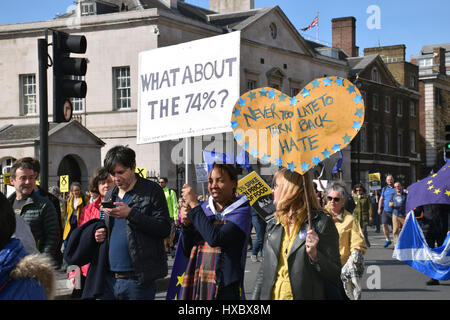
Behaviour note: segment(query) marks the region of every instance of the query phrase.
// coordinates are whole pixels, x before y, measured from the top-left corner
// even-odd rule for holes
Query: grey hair
[[[330,192],[334,191],[339,192],[341,196],[341,197],[344,201],[344,205],[346,203],[348,195],[345,185],[339,182],[333,182],[331,185],[326,188],[327,196]]]

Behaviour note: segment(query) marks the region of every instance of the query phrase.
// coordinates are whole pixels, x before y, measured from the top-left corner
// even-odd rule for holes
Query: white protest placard
[[[234,106],[239,97],[240,61],[240,30],[228,34],[216,36],[139,53],[139,94],[137,143],[141,144],[232,131],[230,124],[231,114]]]
[[[197,182],[200,183],[208,182],[208,172],[207,165],[206,163],[202,163],[200,164],[195,164],[195,166]]]

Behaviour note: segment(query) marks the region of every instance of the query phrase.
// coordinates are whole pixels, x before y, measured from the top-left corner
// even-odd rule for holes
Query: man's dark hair
[[[125,146],[115,146],[108,151],[105,157],[104,162],[104,166],[106,170],[111,174],[118,163],[119,164],[124,167],[128,168],[133,169],[136,164],[135,160],[136,156],[134,150]]]
[[[160,179],[164,180],[165,184],[166,183],[168,182],[168,178],[166,177],[160,177]]]
[[[96,170],[91,178],[89,182],[89,186],[88,187],[90,192],[94,192],[98,194],[99,194],[99,191],[98,186],[99,182],[104,180],[108,179],[109,173],[104,167],[101,167],[97,169]]]
[[[30,157],[25,157],[23,158],[17,159],[12,166],[10,172],[12,178],[15,178],[16,176],[16,170],[20,168],[25,169],[30,169],[38,173],[40,172],[38,171],[36,171],[36,160]]]
[[[16,220],[15,213],[10,203],[7,199],[4,194],[0,192],[0,250],[4,248],[4,247],[9,241],[11,237],[14,233],[16,228]]]

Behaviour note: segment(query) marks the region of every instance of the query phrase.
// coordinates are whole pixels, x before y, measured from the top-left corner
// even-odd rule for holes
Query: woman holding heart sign
[[[311,179],[308,174],[302,175],[283,168],[275,174],[273,187],[274,203],[276,205],[275,218],[268,222],[264,247],[264,258],[259,271],[252,299],[275,300],[282,300],[339,299],[342,286],[340,275],[339,235],[331,217],[321,208],[316,197]]]

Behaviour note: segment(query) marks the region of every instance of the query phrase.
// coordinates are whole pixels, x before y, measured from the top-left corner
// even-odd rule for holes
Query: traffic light
[[[59,123],[63,122],[67,122],[71,120],[73,110],[70,98],[83,98],[86,96],[87,86],[85,81],[77,80],[73,80],[73,76],[85,76],[87,69],[87,58],[76,58],[70,57],[70,53],[77,53],[82,54],[86,52],[87,46],[87,42],[85,36],[75,35],[71,35],[61,31],[53,30],[53,122]]]

